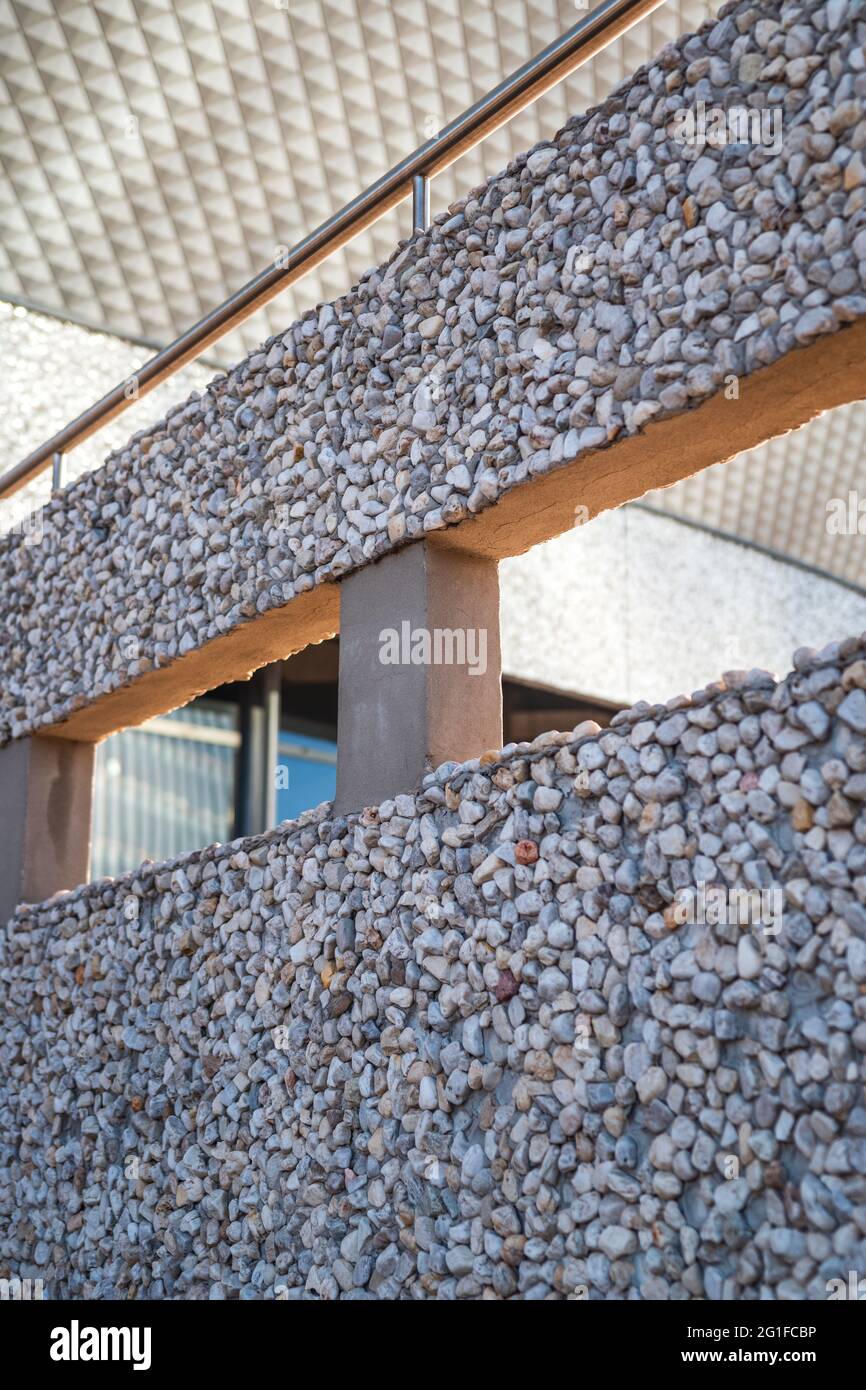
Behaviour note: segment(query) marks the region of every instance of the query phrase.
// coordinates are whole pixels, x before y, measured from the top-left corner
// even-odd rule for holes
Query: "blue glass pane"
[[[291,731],[282,731],[280,738],[278,758],[277,811],[279,821],[296,818],[301,812],[313,808],[322,802],[332,800],[336,790],[336,742]]]

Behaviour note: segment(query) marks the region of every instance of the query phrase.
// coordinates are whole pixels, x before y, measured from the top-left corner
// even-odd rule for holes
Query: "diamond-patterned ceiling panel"
[[[571,0],[113,0],[0,0],[0,241],[0,291],[130,337],[169,341],[316,226],[579,19],[584,11]],[[435,180],[433,210],[439,210],[607,92],[676,34],[698,26],[711,12],[705,0],[668,0],[668,4]],[[221,360],[232,361],[313,303],[342,294],[371,265],[382,262],[410,227],[406,205],[389,215],[222,342]]]

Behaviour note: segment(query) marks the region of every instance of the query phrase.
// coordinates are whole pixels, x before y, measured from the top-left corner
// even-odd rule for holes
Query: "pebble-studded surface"
[[[326,805],[267,835],[89,886],[14,917],[0,939],[0,1273],[44,1278],[48,1296],[211,1298],[825,1299],[830,1281],[866,1267],[866,636],[795,657],[795,672],[779,684],[764,672],[734,673],[707,691],[619,714],[605,732],[590,724],[430,773],[420,791],[338,821]],[[780,894],[784,910],[760,921],[683,922],[700,883]]]
[[[81,705],[317,584],[337,578],[394,547],[477,512],[523,481],[694,404],[762,365],[866,313],[866,7],[863,0],[753,4],[740,0],[695,34],[670,45],[595,111],[572,119],[563,130],[454,206],[342,299],[313,311],[69,489],[48,508],[42,545],[8,537],[1,542],[0,742],[56,721]],[[781,144],[682,144],[678,114],[700,104],[754,109],[781,120]]]

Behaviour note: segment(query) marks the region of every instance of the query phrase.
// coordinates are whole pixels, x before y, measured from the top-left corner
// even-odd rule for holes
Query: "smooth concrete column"
[[[20,902],[37,902],[89,880],[95,745],[50,737],[35,736],[15,740],[0,749],[0,921],[5,922]]]
[[[465,760],[502,745],[498,563],[422,540],[341,580],[340,651],[336,812],[340,814],[361,809],[418,786],[426,772],[448,759]]]

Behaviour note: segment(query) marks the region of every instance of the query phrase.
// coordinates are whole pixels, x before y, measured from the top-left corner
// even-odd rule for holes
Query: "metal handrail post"
[[[424,174],[414,175],[412,188],[413,200],[413,231],[422,230],[429,226],[430,220],[430,179]]]

